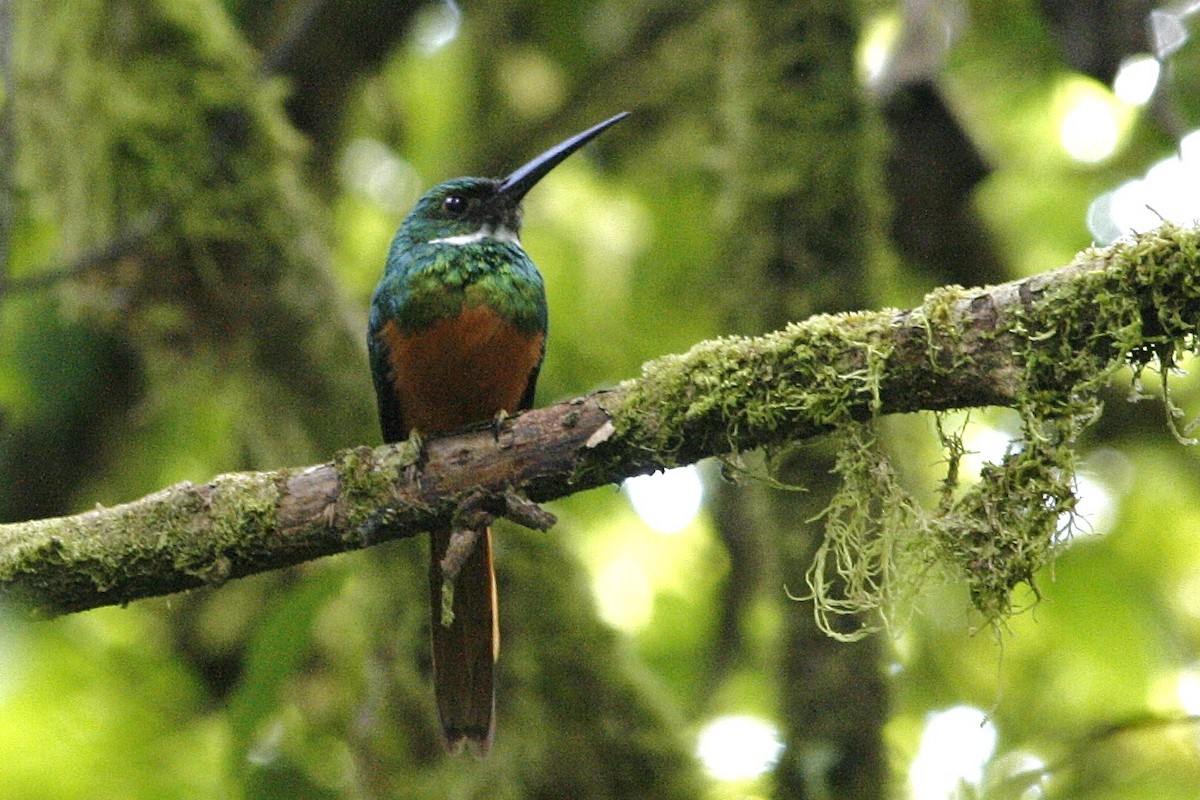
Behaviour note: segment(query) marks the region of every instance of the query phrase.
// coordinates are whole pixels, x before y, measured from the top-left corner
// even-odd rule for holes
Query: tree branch
[[[222,475],[202,486],[184,482],[128,504],[65,517],[0,526],[0,597],[48,616],[208,585],[453,524],[463,511],[549,523],[514,499],[514,493],[538,503],[663,468],[761,446],[780,446],[881,414],[1028,402],[1031,396],[1071,398],[1083,385],[1093,385],[1130,360],[1140,364],[1194,344],[1200,315],[1200,232],[1166,227],[1105,249],[1084,251],[1069,267],[996,287],[936,289],[917,309],[818,316],[762,337],[738,337],[702,342],[685,354],[649,362],[638,380],[472,430],[427,441],[341,451],[331,462],[303,469]]]

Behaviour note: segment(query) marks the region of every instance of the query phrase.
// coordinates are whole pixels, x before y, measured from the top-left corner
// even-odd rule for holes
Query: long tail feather
[[[451,625],[443,625],[442,591],[443,576],[440,564],[450,542],[450,531],[439,531],[431,534],[430,588],[431,630],[435,696],[448,751],[455,755],[466,747],[478,755],[486,754],[491,745],[494,731],[494,664],[499,650],[499,634],[490,529],[478,538],[474,550],[464,563],[454,586]]]

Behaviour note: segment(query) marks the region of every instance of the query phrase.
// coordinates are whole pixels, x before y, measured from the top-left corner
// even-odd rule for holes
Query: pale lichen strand
[[[825,522],[825,536],[805,577],[808,593],[795,599],[811,599],[818,627],[837,639],[855,640],[880,626],[893,627],[895,613],[905,614],[928,573],[937,563],[929,554],[929,517],[900,483],[891,462],[876,442],[876,433],[871,423],[850,423],[840,426],[834,435],[838,450],[834,471],[842,481],[822,515]],[[855,619],[860,627],[848,629],[843,619]]]
[[[1035,577],[1067,539],[1074,520],[1075,443],[1081,431],[1097,419],[1101,410],[1099,393],[1116,370],[1151,347],[1193,347],[1197,306],[1195,233],[1166,229],[1131,240],[1109,251],[1103,265],[1096,265],[1097,252],[1081,254],[1077,281],[1045,283],[1032,278],[1027,298],[996,329],[995,336],[1014,335],[1023,376],[1014,404],[1022,420],[1021,434],[998,464],[985,465],[977,482],[952,501],[953,476],[948,474],[942,504],[931,513],[897,500],[888,481],[874,488],[874,499],[888,497],[907,511],[907,526],[938,544],[926,556],[965,578],[973,603],[987,622],[996,622],[1012,612],[1011,593],[1018,584],[1027,583],[1037,595]],[[899,589],[884,593],[877,606],[911,595],[911,580],[905,576]],[[955,469],[962,442],[949,438],[946,442],[948,469]],[[1191,286],[1190,291],[1162,291],[1162,286]]]
[[[952,528],[957,514],[946,501],[936,512],[927,511],[900,482],[891,461],[879,444],[873,421],[853,421],[848,419],[836,426],[832,435],[838,450],[833,470],[840,482],[822,516],[825,533],[805,577],[807,592],[794,598],[811,600],[817,626],[829,636],[845,641],[854,641],[880,628],[892,627],[907,614],[930,574],[945,574],[948,556],[937,535],[942,523]],[[922,306],[892,318],[895,326],[920,331],[918,354],[922,353],[931,373],[947,374],[970,366],[974,360],[964,345],[962,303],[971,299],[968,291],[956,286],[931,291]],[[900,366],[888,363],[891,347],[869,349],[876,357],[867,359],[865,384],[874,387],[874,400],[869,409],[873,416],[880,412],[879,388],[889,367],[894,373]],[[950,446],[948,470],[957,470],[953,436],[942,436]],[[944,498],[950,499],[952,486],[945,486]],[[901,381],[907,387],[915,382]]]

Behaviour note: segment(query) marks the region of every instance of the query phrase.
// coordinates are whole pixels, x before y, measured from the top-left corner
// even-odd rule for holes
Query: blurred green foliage
[[[260,74],[255,65],[304,20],[305,3],[75,1],[18,11],[3,110],[15,169],[1,184],[14,210],[0,300],[0,518],[70,513],[230,470],[305,465],[344,445],[376,442],[362,340],[368,301],[398,219],[427,186],[460,173],[498,174],[567,134],[625,107],[636,115],[541,184],[527,202],[524,243],[548,280],[552,330],[537,401],[545,404],[635,375],[640,362],[763,318],[735,310],[768,288],[738,272],[737,253],[788,231],[729,229],[736,199],[777,188],[733,184],[742,126],[765,122],[735,113],[753,61],[729,20],[746,4],[486,2],[395,5],[412,20],[338,105],[325,166],[285,117],[289,75]],[[561,525],[547,536],[504,528],[498,538],[503,643],[496,752],[487,762],[444,759],[429,691],[422,544],[411,540],[205,591],[29,625],[0,616],[0,797],[72,798],[493,797],[762,797],[770,781],[706,780],[691,756],[697,732],[717,714],[741,713],[779,719],[779,593],[804,577],[770,572],[750,599],[730,669],[714,674],[723,588],[739,578],[709,511],[674,536],[651,530],[615,489],[555,503]],[[1126,404],[1130,384],[1117,381],[1081,447],[1084,471],[1110,505],[1038,581],[1043,600],[999,630],[976,630],[962,586],[928,592],[885,648],[892,703],[886,729],[900,798],[929,714],[963,703],[987,711],[999,737],[984,782],[987,797],[1188,798],[1200,787],[1200,706],[1200,505],[1196,451],[1174,441],[1156,401]],[[1058,267],[1092,240],[1084,219],[1091,200],[1170,154],[1178,138],[1161,107],[1134,108],[1115,152],[1094,165],[1071,160],[1060,144],[1063,105],[1080,84],[1108,90],[1069,67],[1037,3],[979,0],[964,5],[954,44],[932,77],[989,172],[968,199],[1007,270],[1002,279]],[[854,295],[877,305],[911,303],[937,281],[884,245],[885,231],[869,228],[870,263],[852,266],[870,285],[833,286],[791,307]],[[911,489],[933,500],[942,457],[931,419],[915,415],[881,425]],[[140,248],[82,271],[21,288],[77,261],[162,201],[172,212]],[[614,564],[629,566],[645,596],[644,613],[621,617],[610,598],[591,595]],[[1198,50],[1191,44],[1163,80],[1176,108],[1194,108]],[[862,2],[866,37],[897,23],[900,3]],[[973,412],[967,445],[1011,427],[1010,413]],[[1186,370],[1173,381],[1175,401],[1194,413],[1200,389]],[[1027,794],[1030,762],[1048,765],[1042,794]],[[813,206],[835,210],[839,204],[814,193]],[[894,198],[870,197],[882,215]]]

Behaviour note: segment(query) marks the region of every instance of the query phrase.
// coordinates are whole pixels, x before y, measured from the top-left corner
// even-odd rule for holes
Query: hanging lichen
[[[935,573],[962,579],[984,620],[994,623],[1013,611],[1009,595],[1020,583],[1030,584],[1066,539],[1073,521],[1076,440],[1101,412],[1099,392],[1119,368],[1154,366],[1166,375],[1184,352],[1196,350],[1200,307],[1200,281],[1196,281],[1200,232],[1165,226],[1102,251],[1085,251],[1067,271],[985,289],[940,288],[917,310],[816,316],[763,337],[721,339],[645,365],[641,381],[625,385],[612,404],[614,439],[642,442],[648,467],[684,464],[706,455],[763,446],[776,451],[820,433],[831,433],[840,450],[835,469],[842,485],[824,514],[827,535],[807,576],[823,629],[849,639],[888,624]],[[885,454],[876,444],[871,418],[884,413],[989,406],[1011,406],[1020,417],[1020,433],[999,463],[986,465],[976,483],[959,487],[957,472],[964,446],[956,434],[939,429],[947,466],[939,504],[926,509],[901,486]],[[833,622],[858,613],[866,626],[846,633]]]
[[[1098,418],[1102,409],[1098,393],[1117,369],[1131,362],[1137,374],[1152,362],[1163,375],[1163,395],[1172,418],[1179,416],[1167,391],[1166,377],[1180,352],[1196,349],[1197,299],[1190,293],[1164,292],[1159,288],[1197,271],[1193,240],[1178,255],[1161,259],[1162,235],[1151,234],[1130,242],[1124,259],[1088,274],[1088,280],[1068,291],[1049,289],[1023,305],[994,334],[1025,345],[1013,354],[1023,367],[1013,405],[1021,417],[1021,432],[999,463],[984,465],[977,482],[958,494],[958,466],[965,449],[959,435],[938,428],[947,463],[940,503],[933,510],[925,510],[898,482],[886,456],[877,445],[870,424],[849,423],[838,427],[839,458],[835,469],[842,482],[825,515],[825,540],[806,578],[821,628],[834,637],[852,639],[889,624],[896,614],[908,609],[931,571],[948,572],[966,582],[973,605],[987,623],[996,623],[1012,612],[1012,590],[1024,582],[1038,595],[1035,577],[1068,538],[1075,521],[1075,445],[1080,433]],[[948,321],[945,293],[934,293],[926,302],[920,322],[930,335],[929,359],[934,366],[949,349],[933,345],[935,329]],[[833,620],[853,613],[867,623],[847,634]],[[967,358],[937,368],[968,369]],[[845,587],[841,594],[830,593],[834,585]]]

